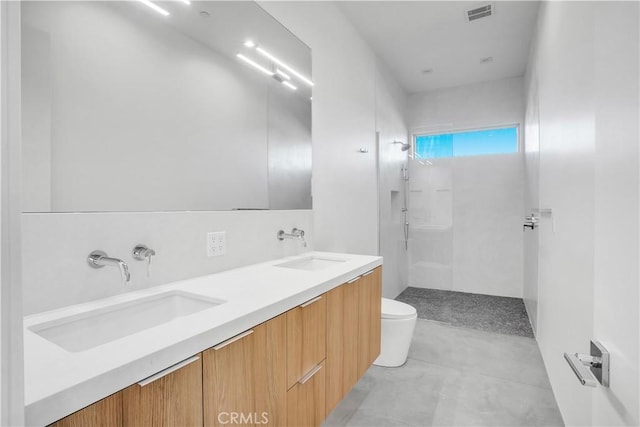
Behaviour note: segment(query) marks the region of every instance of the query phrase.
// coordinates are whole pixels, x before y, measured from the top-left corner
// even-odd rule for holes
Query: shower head
[[[402,151],[406,151],[410,149],[411,148],[411,144],[407,143],[404,143],[400,141],[394,141],[393,144],[401,144],[401,149]]]

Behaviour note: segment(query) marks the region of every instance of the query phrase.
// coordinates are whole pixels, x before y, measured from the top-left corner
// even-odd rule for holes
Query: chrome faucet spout
[[[117,266],[120,272],[122,282],[125,284],[129,284],[131,280],[131,277],[128,266],[124,261],[120,259],[107,256],[106,252],[100,251],[94,251],[88,256],[87,261],[90,266],[94,268],[101,268],[106,265],[110,265]]]

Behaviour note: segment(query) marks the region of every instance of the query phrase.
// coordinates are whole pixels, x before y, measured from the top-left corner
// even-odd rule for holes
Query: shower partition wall
[[[410,241],[409,250],[409,286],[453,290],[453,188],[452,157],[427,160],[410,159],[411,180],[409,186],[410,207],[409,226]]]
[[[522,297],[523,266],[524,161],[518,142],[517,127],[503,128],[428,136],[427,146],[414,138],[414,158],[410,161],[409,260],[409,286],[513,297]],[[487,149],[484,138],[491,140],[496,137],[500,140]],[[477,145],[472,142],[473,133],[479,134]],[[504,139],[512,139],[512,144],[504,144]]]

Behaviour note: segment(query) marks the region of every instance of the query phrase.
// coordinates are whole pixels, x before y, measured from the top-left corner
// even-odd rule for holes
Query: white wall
[[[640,293],[639,254],[639,211],[640,82],[640,9],[638,2],[597,3],[594,10],[598,17],[595,24],[595,149],[595,210],[594,323],[593,336],[601,340],[611,353],[616,366],[611,369],[611,389],[599,389],[594,392],[593,425],[615,424],[640,425],[640,347],[639,343],[640,323],[638,300]]]
[[[25,262],[23,273],[24,310],[26,315],[183,279],[209,274],[259,262],[302,253],[313,247],[312,232],[304,234],[309,246],[305,249],[300,242],[291,240],[279,241],[275,236],[280,228],[288,231],[294,227],[312,231],[312,210],[289,211],[154,212],[144,213],[97,213],[23,214],[23,259],[28,260],[38,259],[37,263]],[[97,249],[103,250],[110,256],[123,259],[130,267],[132,282],[128,286],[121,283],[118,269],[111,267],[97,269],[89,268],[86,259],[89,253]],[[220,257],[207,257],[206,234],[213,231],[226,231],[227,254]],[[157,252],[153,261],[150,280],[146,278],[146,263],[132,259],[131,252],[137,243],[146,244]]]
[[[0,169],[2,173],[0,179],[0,306],[0,425],[24,425],[24,391],[23,326],[21,274],[20,204],[21,194],[20,136],[21,132],[20,117],[20,47],[19,4],[15,2],[0,2]]]
[[[375,142],[376,120],[375,88],[376,59],[374,54],[354,28],[334,4],[327,2],[269,2],[260,2],[263,7],[312,49],[313,75],[313,163],[312,180],[315,240],[315,249],[322,250],[370,254],[378,254],[378,213],[376,149]],[[368,153],[364,154],[359,152],[360,147],[368,149]]]
[[[638,161],[638,3],[631,2],[546,2],[541,9],[528,75],[537,78],[537,85],[530,85],[529,99],[538,98],[540,150],[540,207],[553,209],[553,220],[543,218],[539,231],[538,342],[560,410],[567,425],[639,425],[639,400],[638,237],[639,199]],[[611,387],[594,389],[582,387],[561,356],[564,351],[588,353],[590,338],[599,339],[611,353]]]
[[[395,81],[383,64],[378,62],[376,78],[376,126],[379,142],[378,152],[379,160],[379,213],[380,235],[380,255],[384,257],[383,279],[383,297],[394,298],[404,290],[408,283],[408,251],[405,247],[404,230],[404,215],[401,211],[403,204],[404,183],[401,170],[403,166],[408,166],[408,151],[401,151],[401,146],[392,142],[399,141],[407,143],[408,133],[404,118],[407,98],[405,93]],[[407,187],[407,203],[408,205],[409,196]]]
[[[432,165],[424,165],[412,160],[411,199],[411,221],[412,247],[409,274],[409,285],[414,286],[514,297],[522,297],[523,271],[522,267],[523,245],[524,187],[523,154],[460,157],[431,161]],[[504,125],[522,124],[524,120],[524,96],[522,77],[501,80],[411,95],[408,102],[408,126],[413,133],[473,129]]]

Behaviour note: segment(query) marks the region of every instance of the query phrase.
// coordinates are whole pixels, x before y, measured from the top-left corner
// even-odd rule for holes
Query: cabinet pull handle
[[[363,276],[358,276],[348,281],[347,284],[350,284],[355,282],[361,278]]]
[[[321,370],[322,366],[320,365],[318,365],[315,367],[310,371],[303,377],[299,380],[299,384],[304,384],[312,378],[317,372]]]
[[[367,276],[375,272],[375,269],[373,269],[363,274],[362,277],[363,277]]]
[[[198,360],[200,356],[193,356],[167,368],[144,379],[137,383],[139,386],[143,387],[171,373],[177,370]]]
[[[253,334],[254,330],[248,330],[229,339],[213,347],[213,350],[219,350],[231,344],[232,343],[252,334]]]
[[[306,307],[322,299],[322,296],[318,296],[300,305],[301,309],[302,308]]]

